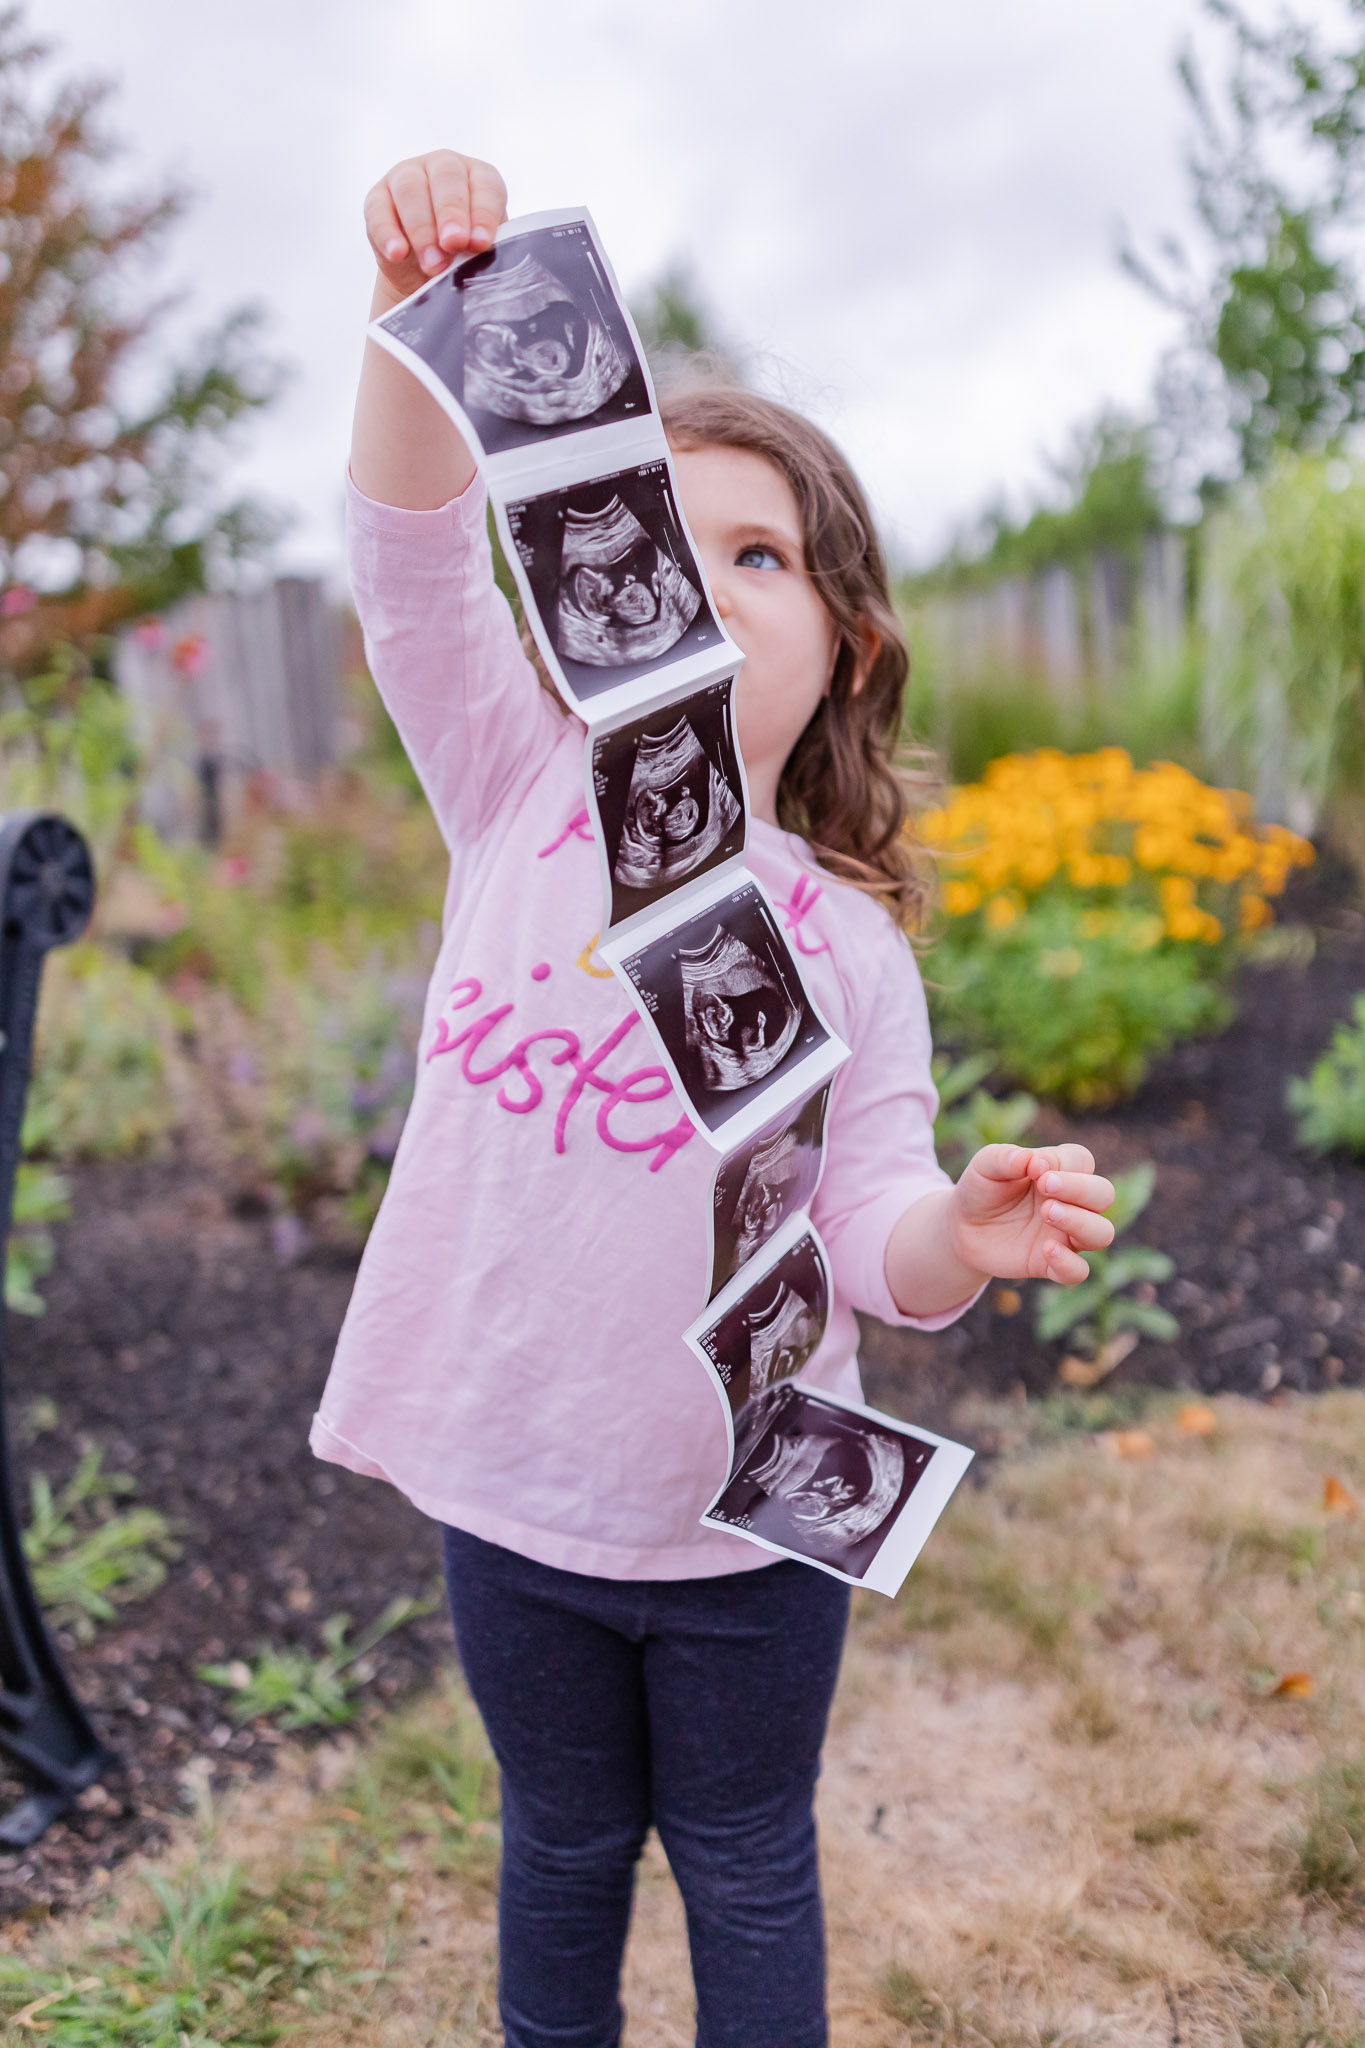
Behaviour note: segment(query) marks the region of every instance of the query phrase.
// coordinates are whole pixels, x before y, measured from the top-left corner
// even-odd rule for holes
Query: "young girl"
[[[458,1651],[502,1770],[501,2014],[511,2048],[606,2048],[620,2040],[619,1978],[637,1856],[656,1826],[684,1898],[704,2048],[816,2048],[826,2040],[823,1938],[811,1800],[849,1606],[841,1581],[698,1523],[728,1466],[715,1391],[679,1336],[702,1304],[714,1153],[691,1129],[620,986],[595,959],[601,883],[582,799],[582,728],[540,686],[493,579],[482,492],[464,442],[411,374],[370,345],[362,374],[350,475],[354,587],[373,673],[424,785],[452,857],[442,945],[430,989],[415,1098],[312,1435],[318,1455],[391,1482],[441,1525]],[[1111,1189],[1084,1148],[986,1147],[953,1187],[934,1161],[926,1006],[903,926],[920,909],[891,758],[908,663],[864,498],[837,449],[797,415],[747,391],[710,384],[664,404],[683,507],[723,620],[744,654],[737,719],[754,814],[748,860],[776,903],[820,1009],[852,1051],[834,1086],[815,1221],[831,1255],[835,1298],[809,1380],[857,1397],[855,1310],[926,1329],[952,1321],[991,1275],[1082,1280],[1083,1252],[1109,1243]],[[490,167],[444,150],[397,166],[366,201],[381,313],[454,258],[487,248],[504,213],[504,185]]]

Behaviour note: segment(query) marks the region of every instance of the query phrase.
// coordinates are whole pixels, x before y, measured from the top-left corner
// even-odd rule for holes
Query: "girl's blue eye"
[[[779,555],[772,548],[755,544],[747,547],[740,551],[736,558],[736,566],[781,569],[784,565]]]

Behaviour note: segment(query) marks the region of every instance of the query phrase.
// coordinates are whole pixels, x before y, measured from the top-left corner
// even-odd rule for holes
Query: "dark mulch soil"
[[[62,1643],[76,1685],[122,1764],[31,1851],[0,1856],[0,1914],[78,1903],[118,1858],[158,1843],[197,1776],[215,1781],[265,1768],[280,1739],[267,1728],[235,1729],[216,1690],[193,1676],[197,1663],[249,1655],[262,1639],[318,1647],[319,1622],[342,1609],[366,1623],[397,1593],[430,1593],[438,1568],[435,1530],[392,1490],[313,1461],[305,1439],[352,1283],[353,1261],[317,1250],[283,1263],[267,1218],[236,1215],[204,1174],[184,1165],[91,1168],[77,1177],[76,1222],[64,1228],[43,1321],[10,1320],[11,1412],[18,1422],[21,1499],[36,1469],[63,1483],[87,1442],[103,1445],[106,1470],[132,1473],[141,1499],[168,1516],[181,1549],[164,1586],[86,1644]],[[1327,875],[1301,891],[1292,911],[1319,933],[1313,960],[1245,975],[1239,1021],[1219,1040],[1180,1048],[1153,1076],[1134,1105],[1084,1124],[1049,1115],[1045,1136],[1081,1138],[1106,1167],[1156,1160],[1158,1191],[1136,1234],[1176,1256],[1180,1275],[1161,1291],[1184,1331],[1173,1346],[1142,1345],[1113,1380],[1266,1394],[1365,1381],[1365,1164],[1313,1160],[1295,1149],[1282,1097],[1286,1075],[1306,1069],[1365,982],[1365,917]],[[866,1327],[863,1375],[874,1403],[941,1427],[963,1393],[1038,1394],[1054,1385],[1059,1352],[1035,1344],[1029,1311],[994,1289],[956,1328],[932,1335]],[[448,1625],[439,1607],[386,1642],[368,1696],[374,1712],[450,1656]],[[24,1443],[24,1419],[41,1399],[57,1403],[58,1423]],[[21,1789],[0,1775],[0,1806]]]

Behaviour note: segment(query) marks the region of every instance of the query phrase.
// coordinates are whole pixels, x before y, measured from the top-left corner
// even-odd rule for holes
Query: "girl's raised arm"
[[[447,149],[397,163],[370,191],[365,202],[365,225],[378,267],[371,317],[378,317],[443,268],[453,257],[487,250],[506,215],[506,187],[494,167]],[[354,419],[351,468],[357,488],[372,500],[408,510],[434,510],[462,493],[474,476],[475,462],[457,429],[408,370],[367,339]]]

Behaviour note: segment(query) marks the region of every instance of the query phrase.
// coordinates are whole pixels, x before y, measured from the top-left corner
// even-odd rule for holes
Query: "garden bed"
[[[76,1175],[75,1222],[64,1227],[43,1321],[11,1320],[11,1411],[18,1425],[21,1498],[35,1470],[62,1484],[90,1442],[102,1445],[106,1470],[133,1475],[138,1501],[166,1515],[179,1550],[163,1585],[85,1643],[63,1645],[75,1682],[123,1764],[32,1851],[0,1857],[0,1912],[79,1901],[118,1858],[156,1843],[196,1782],[265,1769],[281,1737],[261,1722],[236,1729],[220,1692],[194,1675],[197,1664],[249,1657],[261,1641],[319,1647],[319,1624],[341,1610],[367,1624],[395,1595],[430,1596],[437,1584],[433,1528],[392,1491],[311,1459],[305,1439],[352,1283],[354,1260],[319,1247],[295,1258],[267,1215],[237,1215],[206,1173],[184,1163],[90,1168]],[[1154,1073],[1137,1102],[1098,1121],[1044,1116],[1042,1136],[1086,1141],[1106,1167],[1155,1160],[1158,1190],[1135,1233],[1175,1257],[1178,1276],[1160,1292],[1183,1326],[1176,1344],[1144,1343],[1090,1399],[1092,1420],[1154,1383],[1261,1394],[1365,1382],[1365,1168],[1298,1152],[1282,1099],[1286,1076],[1306,1069],[1365,982],[1365,916],[1320,881],[1303,882],[1292,913],[1316,921],[1313,957],[1243,974],[1240,1019],[1222,1038],[1181,1048]],[[947,1426],[964,1394],[1040,1394],[1054,1385],[1059,1351],[1035,1342],[1027,1291],[994,1289],[958,1327],[933,1336],[868,1327],[863,1360],[869,1399],[933,1426]],[[448,1626],[438,1604],[381,1644],[364,1712],[376,1712],[449,1657]]]

